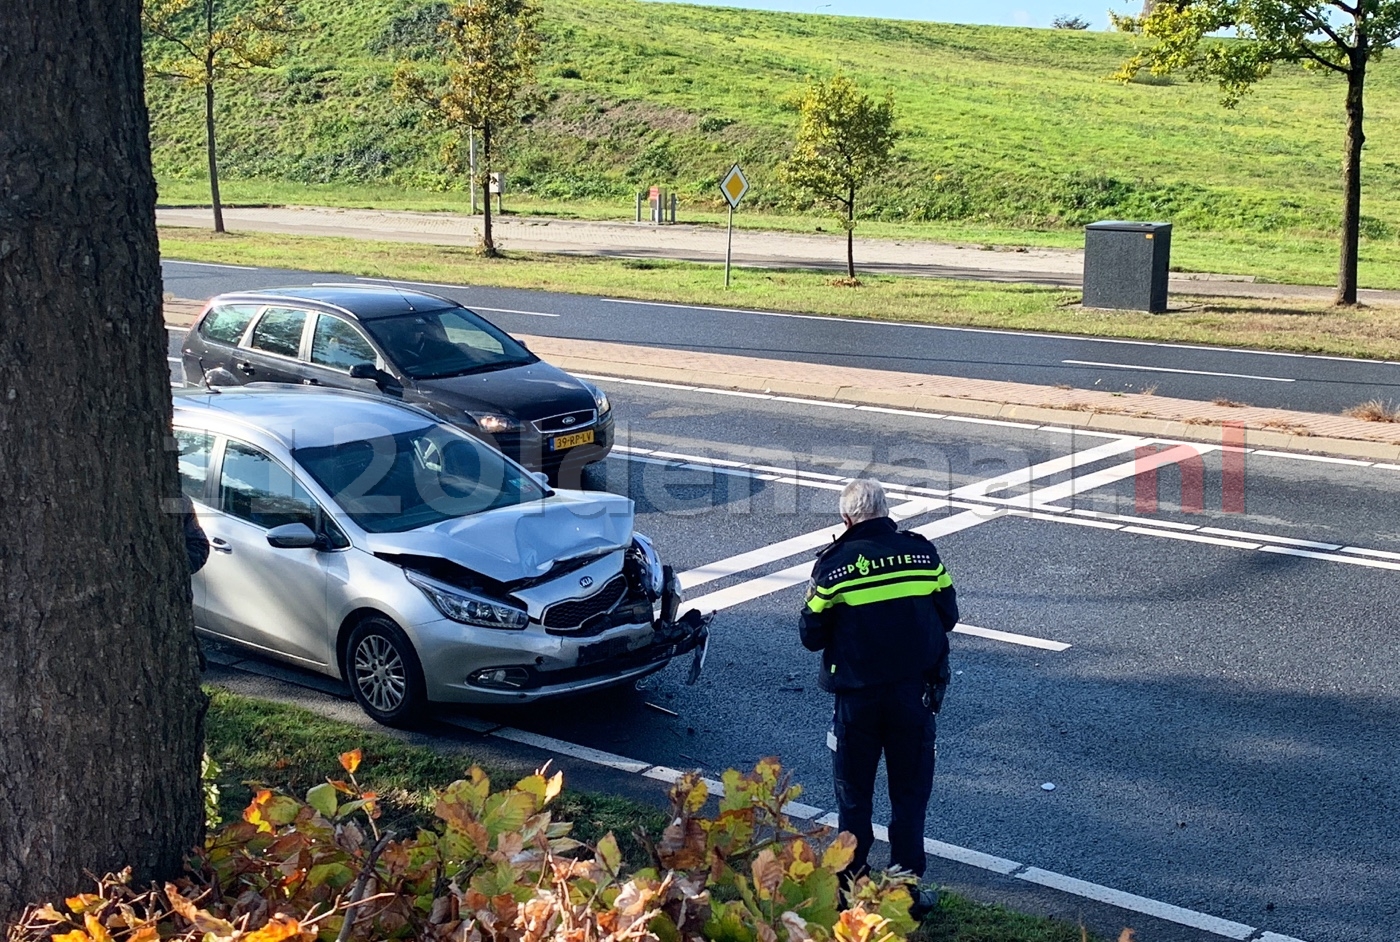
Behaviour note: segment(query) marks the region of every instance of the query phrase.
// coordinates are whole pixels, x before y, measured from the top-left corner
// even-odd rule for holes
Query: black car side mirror
[[[266,537],[269,544],[276,548],[290,549],[295,548],[309,548],[315,546],[319,539],[313,530],[303,523],[290,523],[270,529]]]
[[[373,363],[361,362],[351,366],[349,372],[350,379],[366,379],[374,381],[380,390],[385,391],[392,386],[396,392],[400,387],[398,381],[388,372],[378,369]]]

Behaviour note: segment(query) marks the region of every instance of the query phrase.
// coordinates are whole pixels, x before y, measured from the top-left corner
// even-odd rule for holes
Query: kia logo
[[[594,579],[590,576],[582,576],[579,581],[579,585],[584,588],[588,588],[594,583]]]
[[[572,416],[568,416],[561,419],[561,424],[566,425],[571,425],[576,423],[577,419]]]

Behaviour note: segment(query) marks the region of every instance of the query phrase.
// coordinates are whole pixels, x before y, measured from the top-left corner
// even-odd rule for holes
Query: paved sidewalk
[[[997,249],[914,240],[856,238],[857,268],[869,273],[1039,284],[1078,288],[1082,280],[1083,254],[1079,249]],[[726,232],[719,227],[681,224],[670,226],[506,216],[494,218],[493,228],[498,244],[505,249],[546,253],[659,258],[715,263],[724,261]],[[455,214],[304,207],[225,208],[228,229],[448,245],[476,245],[480,238],[480,218]],[[845,236],[735,230],[733,261],[740,266],[771,268],[791,267],[845,270]],[[1171,276],[1170,290],[1173,294],[1267,298],[1332,298],[1332,287],[1259,284],[1244,276],[1192,274]],[[158,209],[157,222],[164,226],[208,228],[211,220],[206,208]],[[1363,301],[1400,303],[1400,291],[1361,291]]]
[[[1368,461],[1400,462],[1400,424],[1374,423],[1339,416],[1280,409],[1224,406],[1198,401],[1136,394],[1108,392],[823,365],[604,342],[517,335],[540,357],[571,372],[727,389],[942,414],[965,415],[1010,422],[1080,427],[1094,430],[1220,444],[1226,425],[1243,425],[1246,447],[1346,457]],[[188,326],[202,308],[202,301],[168,298],[165,305],[166,323],[173,327]]]

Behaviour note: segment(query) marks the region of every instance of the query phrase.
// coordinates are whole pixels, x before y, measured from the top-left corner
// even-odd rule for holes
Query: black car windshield
[[[455,518],[543,499],[546,491],[531,475],[482,443],[450,428],[434,425],[414,431],[293,450],[294,457],[357,525],[369,532],[403,532]]]
[[[390,360],[404,373],[413,379],[433,379],[501,369],[535,362],[536,358],[512,338],[464,307],[437,310],[362,321]]]

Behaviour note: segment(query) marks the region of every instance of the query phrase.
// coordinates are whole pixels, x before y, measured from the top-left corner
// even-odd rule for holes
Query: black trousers
[[[924,682],[912,681],[891,685],[836,693],[834,725],[835,738],[834,775],[840,829],[857,837],[857,851],[849,872],[860,875],[867,867],[867,858],[873,842],[872,818],[874,786],[881,754],[885,758],[892,815],[888,828],[892,863],[922,877],[925,869],[924,826],[935,766],[936,717],[923,705]]]

